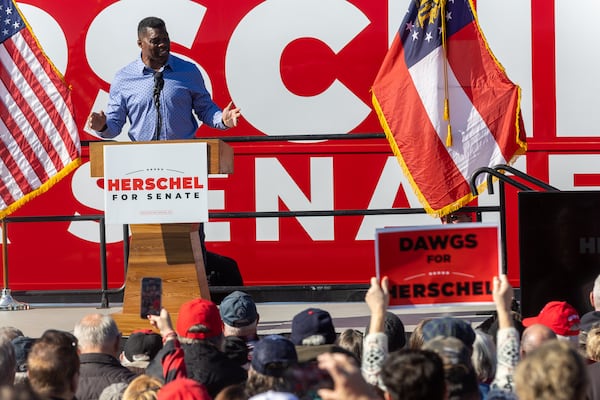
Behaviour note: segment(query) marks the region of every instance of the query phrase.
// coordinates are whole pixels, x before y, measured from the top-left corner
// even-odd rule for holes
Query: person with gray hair
[[[484,396],[489,392],[491,383],[495,377],[497,360],[496,350],[496,346],[492,337],[479,329],[475,329],[475,340],[473,344],[473,351],[471,356],[471,360],[473,365],[478,382],[480,391]]]
[[[80,353],[80,376],[76,396],[78,400],[98,399],[103,390],[111,384],[122,382],[129,383],[137,376],[127,368],[121,365],[118,359],[121,335],[115,322],[109,315],[95,314],[90,314],[83,317],[76,325],[74,329],[74,334],[77,339]]]
[[[589,295],[590,303],[594,310],[586,313],[581,317],[580,324],[580,329],[586,333],[592,329],[595,325],[600,326],[600,274],[595,280],[593,288]]]

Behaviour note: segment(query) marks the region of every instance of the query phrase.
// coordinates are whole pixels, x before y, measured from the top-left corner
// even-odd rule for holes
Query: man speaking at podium
[[[211,127],[223,130],[237,126],[240,110],[230,102],[222,111],[213,101],[205,86],[200,70],[192,63],[170,54],[170,40],[164,21],[156,17],[146,17],[139,22],[137,43],[141,50],[141,56],[117,72],[110,88],[107,111],[91,112],[87,122],[88,127],[96,131],[102,138],[113,138],[120,134],[127,118],[130,122],[129,137],[133,141],[194,139],[198,124],[195,115],[204,123]],[[205,265],[207,261],[203,228],[201,223],[200,236]]]
[[[119,135],[128,117],[130,124],[129,137],[134,141],[185,139],[193,139],[198,126],[194,112],[203,123],[217,129],[224,129],[235,127],[241,111],[230,103],[223,111],[213,102],[206,88],[200,71],[194,64],[170,54],[170,39],[163,19],[148,16],[139,22],[137,43],[141,50],[141,56],[117,72],[110,88],[109,99],[106,114],[102,111],[92,112],[88,119],[88,126],[99,133],[104,138],[113,138]]]

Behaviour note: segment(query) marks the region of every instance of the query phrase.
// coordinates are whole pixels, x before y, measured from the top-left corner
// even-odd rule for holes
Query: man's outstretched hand
[[[241,115],[240,108],[235,107],[231,101],[223,110],[222,119],[224,124],[229,128],[237,126],[238,120]]]

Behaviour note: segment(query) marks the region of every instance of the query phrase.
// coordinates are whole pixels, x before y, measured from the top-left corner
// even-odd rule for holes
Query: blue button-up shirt
[[[200,71],[194,64],[183,60],[171,54],[163,70],[164,86],[160,95],[160,106],[162,122],[158,140],[185,139],[194,138],[198,123],[192,112],[206,125],[219,129],[227,129],[222,120],[222,111],[212,100],[206,88]],[[154,83],[153,70],[144,65],[140,57],[117,72],[111,86],[106,114],[107,118],[106,123],[107,129],[100,133],[103,138],[113,138],[120,133],[128,118],[131,126],[128,134],[132,141],[148,141],[153,139],[157,117],[157,113],[153,100]]]

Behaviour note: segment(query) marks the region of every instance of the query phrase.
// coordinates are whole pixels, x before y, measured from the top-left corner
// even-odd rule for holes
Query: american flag
[[[468,0],[413,0],[388,52],[372,87],[373,103],[392,148],[426,211],[433,216],[442,216],[458,209],[473,200],[469,184],[473,172],[480,168],[512,163],[518,155],[525,152],[526,146],[520,107],[520,88],[509,80],[503,68],[491,52],[477,23],[472,3]],[[477,183],[480,192],[485,189],[485,175],[481,174]]]
[[[0,218],[4,218],[29,200],[46,191],[80,164],[80,145],[78,132],[74,118],[69,89],[62,76],[43,52],[31,30],[13,1],[0,0]]]

